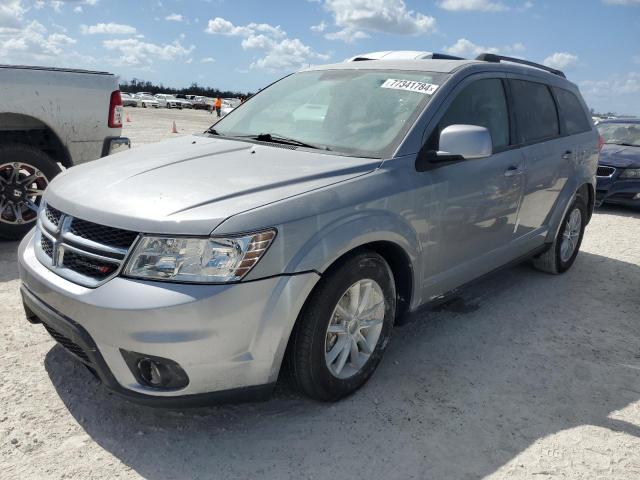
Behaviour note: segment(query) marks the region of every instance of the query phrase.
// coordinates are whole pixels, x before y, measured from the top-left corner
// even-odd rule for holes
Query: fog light
[[[179,364],[172,360],[160,357],[142,354],[121,349],[120,351],[133,375],[141,385],[157,389],[174,390],[186,387],[189,383],[189,379],[186,373]]]
[[[169,375],[166,368],[161,364],[147,358],[144,358],[138,361],[137,367],[143,380],[148,384],[155,387],[166,386],[170,381]]]

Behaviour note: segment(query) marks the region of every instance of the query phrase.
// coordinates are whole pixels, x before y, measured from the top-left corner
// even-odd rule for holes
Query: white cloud
[[[518,42],[511,45],[507,45],[500,47],[483,46],[476,44],[469,40],[464,38],[460,38],[452,45],[444,48],[445,52],[457,56],[469,58],[474,58],[482,53],[500,53],[510,55],[516,55],[524,51],[525,47],[522,43]]]
[[[82,13],[83,11],[83,10],[82,6],[78,6],[74,7],[73,11],[76,13]]]
[[[543,60],[543,64],[548,66],[552,68],[563,70],[572,68],[576,66],[578,62],[578,58],[576,55],[566,52],[556,52],[549,56]]]
[[[98,23],[98,24],[89,26],[85,25],[81,25],[80,28],[81,33],[86,34],[96,34],[119,35],[129,35],[137,33],[137,31],[135,27],[129,25],[113,23]]]
[[[173,13],[165,17],[165,20],[170,21],[181,22],[185,20],[185,19],[182,14]]]
[[[203,63],[214,63],[215,61],[216,60],[212,57],[204,57],[206,58],[202,58],[200,62]]]
[[[251,23],[244,26],[237,26],[223,18],[217,17],[208,21],[208,25],[205,31],[206,33],[230,36],[243,36],[247,37],[255,34],[259,32],[264,33],[277,38],[284,38],[287,33],[283,31],[280,26],[273,26],[269,24],[261,23]]]
[[[112,39],[103,41],[103,46],[108,50],[119,52],[120,57],[111,59],[113,65],[138,67],[151,65],[156,60],[173,60],[179,57],[188,57],[195,48],[195,46],[185,47],[178,41],[167,44],[160,45],[142,41],[137,38],[129,38],[127,39]]]
[[[316,32],[323,32],[326,30],[327,26],[327,24],[323,21],[320,22],[320,23],[309,28],[313,31]]]
[[[246,25],[236,25],[225,19],[217,17],[208,21],[206,32],[212,34],[242,37],[241,45],[243,49],[259,51],[262,56],[251,64],[251,68],[261,68],[274,71],[297,69],[315,60],[327,60],[330,56],[316,52],[296,38],[288,38],[286,32],[281,27],[263,23],[250,23]]]
[[[635,95],[640,94],[640,72],[628,72],[630,73],[619,75],[615,75],[605,80],[586,80],[579,83],[582,91],[586,96],[595,97],[607,97],[625,95]]]
[[[603,0],[603,3],[611,5],[640,5],[640,0]]]
[[[26,10],[22,6],[20,0],[11,0],[7,2],[3,1],[0,5],[0,29],[13,28],[18,28],[23,20],[23,16]]]
[[[31,61],[49,64],[60,57],[67,59],[77,56],[74,52],[69,52],[68,47],[76,44],[76,40],[62,33],[55,33],[49,34],[46,28],[40,23],[35,20],[18,28],[0,28],[0,63],[7,63]]]
[[[436,28],[436,21],[434,17],[408,10],[404,0],[322,0],[323,7],[333,15],[334,25],[340,30],[324,35],[329,39],[337,39],[347,42],[351,42],[357,39],[368,37],[367,32],[376,32],[405,35],[415,35],[428,34],[434,32]]]
[[[489,0],[443,0],[438,3],[440,8],[451,11],[477,11],[494,12],[507,10],[509,8],[502,3]]]

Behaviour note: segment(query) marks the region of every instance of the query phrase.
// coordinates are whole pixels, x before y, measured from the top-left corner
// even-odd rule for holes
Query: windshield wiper
[[[627,146],[636,147],[640,146],[640,145],[626,142],[614,142],[613,144],[621,146]]]
[[[331,150],[329,147],[307,143],[293,138],[281,135],[268,133],[261,133],[257,135],[251,135],[243,136],[243,138],[251,138],[260,141],[284,144],[293,145],[314,149],[330,151]]]
[[[214,135],[220,136],[224,136],[224,134],[222,134],[216,131],[217,130],[213,127],[211,127],[204,132],[207,133]]]

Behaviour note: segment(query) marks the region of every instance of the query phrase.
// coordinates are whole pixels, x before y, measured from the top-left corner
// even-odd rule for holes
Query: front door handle
[[[524,172],[523,171],[520,167],[516,166],[510,166],[504,173],[505,178],[506,177],[510,177],[522,174]]]
[[[570,160],[572,156],[572,151],[568,150],[562,155],[562,159],[565,160]]]

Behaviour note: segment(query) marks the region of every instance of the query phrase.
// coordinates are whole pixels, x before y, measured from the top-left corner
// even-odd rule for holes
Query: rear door
[[[571,163],[571,147],[566,138],[561,136],[560,120],[555,98],[549,85],[541,82],[516,77],[509,80],[509,88],[516,126],[517,141],[525,160],[525,172],[524,191],[515,231],[518,237],[528,235],[544,226],[553,207],[572,170]]]

